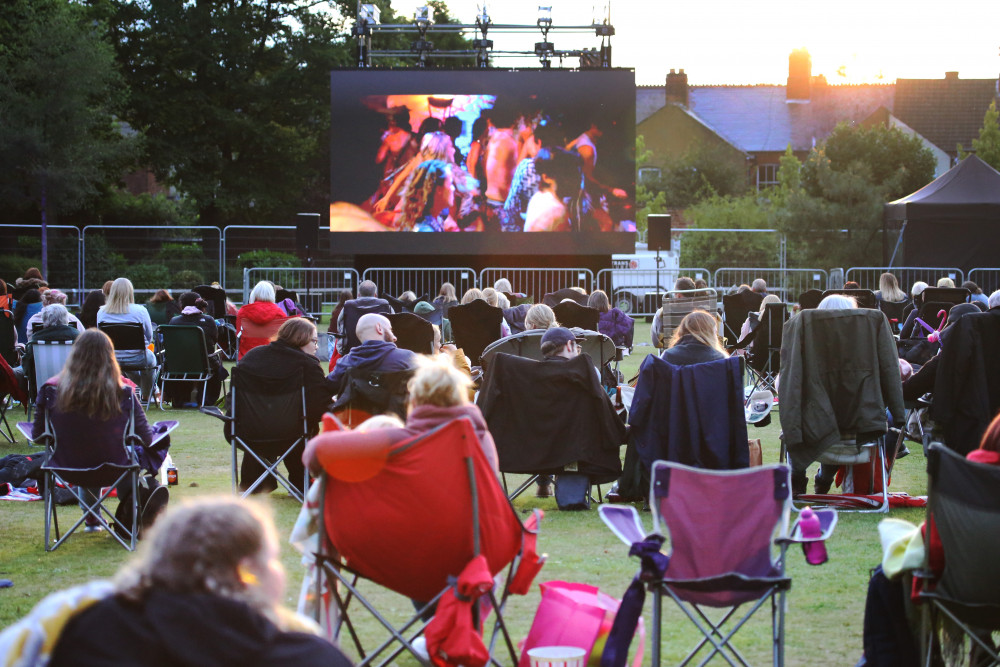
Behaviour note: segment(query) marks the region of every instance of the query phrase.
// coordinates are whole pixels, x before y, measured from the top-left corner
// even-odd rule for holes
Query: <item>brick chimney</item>
[[[806,49],[794,49],[789,56],[789,73],[787,81],[786,96],[786,101],[808,101],[810,97],[811,57]]]
[[[950,81],[955,81],[959,80],[959,71],[946,71],[945,74],[945,80]]]
[[[689,102],[688,87],[688,78],[683,68],[676,71],[671,68],[666,78],[665,96],[667,104],[679,104],[687,108]]]

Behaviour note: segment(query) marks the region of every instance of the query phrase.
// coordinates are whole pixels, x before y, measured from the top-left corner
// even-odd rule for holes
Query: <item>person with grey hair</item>
[[[15,377],[23,390],[27,391],[29,378],[33,379],[34,369],[33,358],[34,346],[39,341],[59,341],[74,340],[81,333],[76,327],[69,324],[70,316],[65,306],[58,303],[54,303],[43,308],[39,315],[44,326],[29,339],[21,359],[21,365],[13,369]]]
[[[752,282],[751,286],[751,290],[762,295],[767,295],[767,284],[765,280],[761,278],[757,278]]]
[[[1000,308],[1000,290],[997,290],[990,294],[988,301],[988,309],[991,310],[995,308]]]
[[[42,294],[42,302],[43,308],[53,304],[61,304],[65,306],[68,297],[65,293],[57,289],[50,289]],[[37,325],[43,325],[42,314],[42,310],[28,318],[26,325],[26,331],[29,338],[35,328],[41,328]],[[83,332],[85,328],[81,321],[75,316],[67,311],[68,321],[69,324],[76,327],[78,331]],[[49,326],[47,323],[43,326]]]
[[[372,280],[364,280],[358,286],[358,297],[345,302],[344,306],[340,311],[337,322],[337,339],[336,346],[338,354],[342,357],[347,355],[351,347],[348,343],[346,324],[349,320],[360,324],[359,317],[363,317],[367,313],[378,313],[389,314],[394,312],[388,301],[378,297],[378,288]]]

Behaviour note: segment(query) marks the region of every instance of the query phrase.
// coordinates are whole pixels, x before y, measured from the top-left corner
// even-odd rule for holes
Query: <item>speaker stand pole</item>
[[[306,249],[306,273],[305,277],[306,295],[306,302],[307,315],[312,315],[308,308],[311,306],[311,283],[312,274],[311,270],[313,262],[311,246],[307,244]],[[322,315],[322,307],[320,307],[317,322]]]

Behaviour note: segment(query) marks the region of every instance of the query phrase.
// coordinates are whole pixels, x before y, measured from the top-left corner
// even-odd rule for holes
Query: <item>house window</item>
[[[779,185],[778,176],[779,164],[761,164],[756,167],[757,183],[757,187],[758,191]]]
[[[639,184],[647,184],[659,180],[661,176],[661,169],[654,167],[643,167],[638,170]]]

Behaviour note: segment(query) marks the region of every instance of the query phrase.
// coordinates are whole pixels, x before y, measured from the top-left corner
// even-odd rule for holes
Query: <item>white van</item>
[[[660,252],[658,257],[655,251],[648,250],[645,243],[636,243],[636,252],[632,254],[616,254],[612,256],[612,286],[611,303],[624,312],[634,315],[653,315],[659,306],[663,293],[672,288],[678,277],[680,252],[678,239],[673,250]]]

